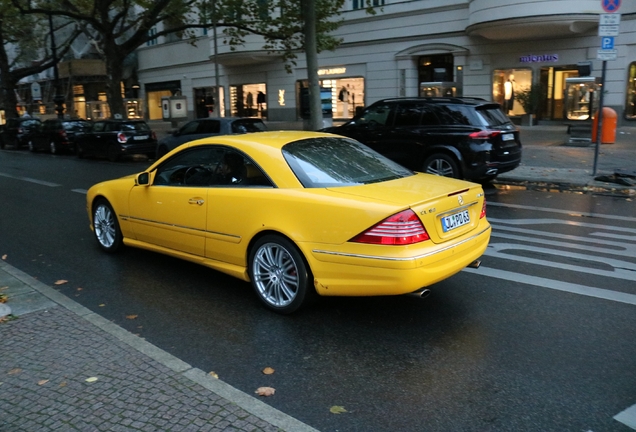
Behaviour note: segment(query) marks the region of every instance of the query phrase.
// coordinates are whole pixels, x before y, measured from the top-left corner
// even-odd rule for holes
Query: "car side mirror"
[[[141,186],[148,186],[149,184],[149,174],[148,172],[144,172],[139,174],[136,178],[136,185]]]

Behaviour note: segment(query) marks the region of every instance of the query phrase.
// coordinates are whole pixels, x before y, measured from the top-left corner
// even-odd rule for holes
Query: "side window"
[[[154,185],[165,186],[194,186],[199,187],[213,184],[216,171],[220,169],[223,156],[226,150],[222,147],[215,147],[207,146],[205,147],[199,147],[183,151],[168,160],[157,169],[154,181]]]
[[[417,105],[413,104],[400,103],[396,108],[394,126],[419,126],[422,113],[422,107]]]
[[[204,120],[199,123],[199,127],[197,131],[197,133],[212,134],[220,133],[220,122],[216,120]]]
[[[199,126],[199,122],[195,121],[192,121],[182,127],[179,133],[179,135],[188,135],[196,133]]]
[[[443,125],[468,125],[477,124],[474,113],[472,112],[470,107],[458,105],[453,105],[443,106],[441,105],[437,107],[436,113]]]
[[[103,132],[105,127],[105,123],[103,122],[95,122],[93,125],[92,131],[95,132]]]
[[[391,108],[390,104],[378,104],[380,105],[372,106],[365,110],[357,122],[358,124],[369,125],[379,125],[383,126],[387,124]]]

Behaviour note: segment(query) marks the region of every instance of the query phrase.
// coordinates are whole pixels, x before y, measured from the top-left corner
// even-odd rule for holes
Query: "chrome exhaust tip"
[[[417,297],[422,299],[428,297],[430,294],[430,290],[426,288],[419,290],[409,294],[408,295]]]
[[[477,269],[479,268],[481,264],[481,260],[475,260],[470,264],[466,267]]]

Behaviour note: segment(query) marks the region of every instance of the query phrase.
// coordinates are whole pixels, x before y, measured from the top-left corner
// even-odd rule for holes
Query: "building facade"
[[[367,15],[360,0],[348,0],[342,13],[343,25],[334,33],[344,41],[335,51],[319,53],[320,76],[324,103],[330,103],[334,121],[350,119],[363,107],[383,98],[407,96],[471,96],[499,102],[512,118],[527,114],[518,96],[534,87],[539,94],[536,114],[540,122],[563,122],[587,119],[598,102],[600,91],[599,83],[603,62],[597,59],[601,43],[598,27],[604,5],[620,5],[615,14],[620,14],[619,36],[613,39],[617,59],[606,62],[604,105],[615,109],[621,122],[636,121],[636,2],[604,0],[379,0],[375,15]],[[256,116],[278,122],[298,122],[305,116],[307,71],[304,54],[300,53],[291,73],[286,71],[280,56],[262,51],[263,41],[256,35],[234,50],[225,44],[220,31],[216,38],[210,32],[200,37],[196,46],[184,41],[155,40],[138,50],[138,71],[141,95],[149,120],[162,119],[162,98],[179,96],[186,101],[188,118],[223,115]],[[589,66],[591,77],[581,77]]]

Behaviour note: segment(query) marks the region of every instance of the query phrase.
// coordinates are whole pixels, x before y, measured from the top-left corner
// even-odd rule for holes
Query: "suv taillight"
[[[429,236],[420,220],[414,212],[410,209],[393,215],[350,240],[351,242],[388,245],[409,245],[429,240]]]
[[[471,133],[468,138],[476,139],[480,139],[487,140],[495,137],[501,134],[501,133],[502,132],[498,131],[484,130],[486,131],[480,131]]]
[[[120,132],[117,136],[117,139],[119,143],[125,143],[127,142],[127,138],[125,134]]]

